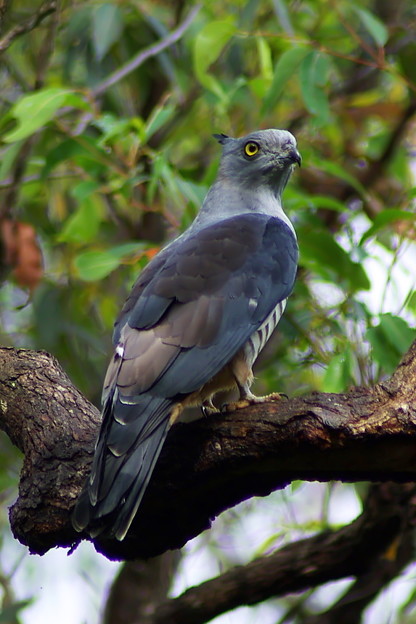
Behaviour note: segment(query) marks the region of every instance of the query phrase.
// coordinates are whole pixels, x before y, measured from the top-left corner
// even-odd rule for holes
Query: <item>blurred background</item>
[[[297,283],[279,327],[257,364],[255,393],[278,391],[294,396],[316,391],[343,392],[353,385],[371,385],[390,375],[416,335],[415,246],[416,106],[416,5],[410,0],[324,0],[212,0],[198,4],[181,0],[48,1],[6,0],[0,4],[0,333],[2,345],[46,350],[54,354],[76,385],[99,406],[102,380],[110,352],[113,322],[136,276],[163,243],[188,227],[216,174],[221,149],[211,135],[220,132],[238,137],[259,128],[286,128],[296,136],[303,161],[284,193],[284,206],[299,236],[300,265]],[[0,587],[3,597],[2,622],[75,622],[134,622],[112,609],[130,569],[113,584],[121,565],[108,562],[86,543],[71,557],[57,551],[33,558],[11,537],[6,510],[16,496],[21,457],[4,435],[0,441],[1,526],[0,543]],[[210,530],[191,542],[163,568],[163,589],[171,595],[301,537],[351,522],[361,512],[368,486],[296,483],[266,498],[248,501],[222,515]],[[269,601],[257,607],[243,607],[214,619],[217,624],[300,623],[331,606],[354,580],[346,579],[298,594]],[[374,589],[375,600],[350,622],[373,624],[416,622],[415,567],[411,563]]]

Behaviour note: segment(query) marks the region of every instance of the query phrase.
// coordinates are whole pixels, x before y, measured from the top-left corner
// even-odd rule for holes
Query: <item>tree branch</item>
[[[414,454],[416,435],[416,341],[390,380],[371,388],[354,388],[348,393],[339,395],[316,393],[306,397],[259,405],[186,424],[177,424],[170,433],[138,515],[126,539],[122,543],[96,539],[94,546],[109,558],[132,558],[153,556],[172,548],[177,548],[211,525],[211,520],[224,510],[251,496],[264,496],[296,479],[327,481],[337,479],[344,481],[416,481]],[[69,514],[88,471],[99,420],[98,413],[72,385],[55,360],[45,353],[3,348],[0,352],[0,425],[25,455],[18,500],[12,508],[10,518],[15,536],[33,552],[41,554],[54,546],[68,546],[79,540],[69,523]]]
[[[145,560],[141,559],[124,563],[111,586],[104,613],[103,624],[132,624],[143,623],[149,613],[154,613],[158,604],[167,600],[168,593],[181,558],[181,551],[167,551],[160,556]]]
[[[197,14],[201,8],[201,4],[197,4],[192,9],[182,23],[164,38],[156,43],[141,51],[126,63],[111,74],[96,86],[92,91],[93,97],[97,97],[130,73],[135,70],[148,59],[157,55],[178,41],[193,22]]]
[[[8,49],[15,39],[24,34],[29,32],[35,28],[49,15],[57,10],[57,4],[56,0],[48,0],[43,3],[39,10],[27,20],[13,27],[0,41],[0,53]]]
[[[143,624],[202,624],[223,613],[242,605],[253,605],[272,597],[276,597],[308,589],[329,581],[352,576],[361,577],[364,585],[366,578],[370,577],[376,568],[385,573],[389,557],[394,568],[396,559],[401,569],[413,553],[408,541],[413,534],[416,515],[415,495],[416,489],[414,483],[403,486],[390,483],[372,489],[365,510],[353,523],[336,531],[327,531],[306,539],[289,544],[271,555],[261,557],[244,566],[238,566],[219,576],[189,589],[176,599],[167,601],[158,606],[153,614],[139,621]],[[391,557],[392,545],[402,534],[406,536],[407,553],[396,549],[397,557]],[[310,622],[325,624],[336,622],[319,615],[316,620],[312,618]],[[349,617],[345,620],[337,619],[339,623],[352,624],[350,608],[347,612]]]

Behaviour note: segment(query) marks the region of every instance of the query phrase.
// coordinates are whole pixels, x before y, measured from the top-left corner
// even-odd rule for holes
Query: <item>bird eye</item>
[[[248,157],[252,157],[256,155],[259,151],[260,147],[257,142],[252,141],[250,141],[245,144],[244,148],[244,152]]]

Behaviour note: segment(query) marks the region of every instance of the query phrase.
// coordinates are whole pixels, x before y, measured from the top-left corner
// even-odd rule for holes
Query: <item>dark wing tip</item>
[[[221,144],[225,144],[230,137],[227,135],[223,133],[219,133],[221,134],[213,134],[212,136]]]

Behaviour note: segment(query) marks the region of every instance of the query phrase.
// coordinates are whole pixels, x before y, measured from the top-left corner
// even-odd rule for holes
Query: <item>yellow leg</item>
[[[250,390],[251,381],[241,385],[237,382],[240,394],[239,400],[230,403],[222,405],[221,411],[227,412],[234,411],[248,407],[248,406],[272,401],[278,401],[282,399],[282,395],[278,393],[272,393],[268,395],[258,397],[253,394]]]

